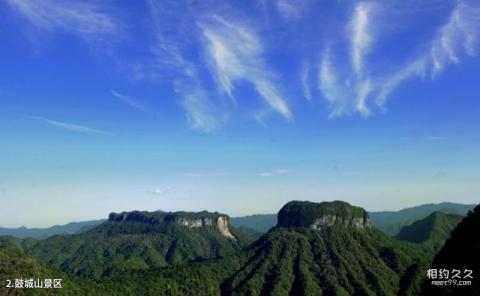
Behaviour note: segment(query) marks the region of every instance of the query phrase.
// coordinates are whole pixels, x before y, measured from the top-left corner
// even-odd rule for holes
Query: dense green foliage
[[[9,239],[10,244],[20,247],[28,254],[69,274],[86,278],[98,279],[106,277],[115,272],[142,270],[207,258],[223,257],[234,253],[251,242],[251,237],[234,229],[230,229],[236,240],[225,237],[214,225],[199,227],[189,227],[173,222],[171,213],[167,215],[167,221],[161,220],[151,220],[152,217],[159,218],[156,214],[140,216],[136,211],[129,219],[118,221],[111,215],[112,219],[86,232],[75,235],[55,236],[41,241],[29,240],[20,241]],[[181,213],[177,218],[193,217],[192,214]]]
[[[165,295],[190,295],[194,290],[196,295],[380,295],[418,295],[425,270],[429,263],[429,256],[418,246],[411,244],[398,242],[374,228],[359,228],[337,225],[332,227],[316,230],[309,227],[275,227],[250,246],[237,254],[226,258],[179,266],[172,266],[160,270],[136,273],[131,276],[125,285],[128,289],[122,292],[140,291],[146,295],[154,295],[158,293]],[[342,212],[334,212],[351,218],[351,213],[359,213],[356,207]],[[324,208],[324,214],[333,212],[338,204],[334,204],[332,209]],[[149,285],[143,285],[142,279],[156,280]],[[298,217],[302,217],[292,209],[290,213]],[[301,206],[295,208],[303,212]],[[123,276],[116,274],[117,279]]]
[[[61,272],[56,269],[39,262],[35,259],[22,253],[20,250],[10,247],[0,246],[0,295],[83,295],[87,294],[94,295],[96,289],[95,284],[85,280],[75,279]],[[53,279],[61,279],[62,289],[55,289],[7,288],[7,280],[12,281],[10,285],[14,285],[15,279],[32,279],[36,280]]]
[[[452,232],[450,237],[446,242],[439,252],[434,258],[431,268],[437,270],[444,269],[451,270],[455,269],[461,271],[461,280],[470,280],[473,285],[465,286],[433,286],[429,280],[425,281],[424,289],[422,294],[426,296],[433,295],[449,295],[476,296],[480,295],[480,237],[479,233],[480,227],[480,204],[462,220]],[[472,279],[467,279],[463,278],[464,270],[473,270]]]
[[[273,295],[418,295],[430,257],[419,245],[397,241],[373,227],[353,227],[348,224],[341,224],[315,229],[304,223],[322,215],[335,215],[342,220],[358,217],[365,217],[365,211],[342,202],[316,204],[296,202],[283,209],[289,210],[278,216],[289,214],[296,218],[287,221],[300,221],[303,226],[275,227],[248,246],[249,237],[231,228],[232,233],[238,241],[225,237],[214,226],[190,227],[178,224],[180,218],[196,219],[200,217],[187,212],[166,220],[166,213],[125,213],[112,215],[108,221],[86,232],[77,235],[57,236],[42,241],[3,238],[3,244],[8,243],[13,247],[3,247],[4,253],[0,253],[0,275],[7,276],[14,274],[24,276],[30,272],[46,277],[56,273],[70,285],[60,291],[60,295]],[[15,257],[24,258],[24,263],[11,263]],[[22,248],[28,255],[12,248]],[[312,205],[315,212],[307,210]]]
[[[426,204],[419,206],[403,209],[399,211],[369,212],[369,216],[372,223],[374,225],[389,235],[394,236],[398,233],[403,226],[409,225],[416,221],[423,219],[435,211],[465,216],[469,210],[473,209],[475,205],[471,205],[451,203],[443,202],[445,203],[433,204]]]
[[[419,281],[416,274],[420,270],[419,266],[426,266],[425,256],[420,251],[403,246],[374,229],[360,229],[337,227],[332,227],[321,231],[302,227],[298,228],[276,228],[265,235],[253,245],[250,251],[251,255],[246,265],[236,272],[222,284],[222,290],[225,295],[348,295],[352,294],[365,295],[380,295],[413,294],[419,290]]]
[[[445,242],[449,237],[451,232],[461,220],[462,216],[451,214],[447,214],[439,212],[435,212],[423,219],[415,222],[410,225],[403,227],[396,236],[397,239],[408,241],[415,243],[419,243],[435,252],[439,251]]]
[[[101,286],[104,290],[116,291],[120,295],[280,295],[418,295],[420,287],[428,262],[425,255],[413,246],[399,243],[375,229],[349,229],[334,227],[320,231],[302,227],[298,228],[275,228],[246,249],[233,256],[184,265],[171,266],[161,269],[130,273],[116,274]],[[122,283],[121,287],[115,286],[118,281]]]

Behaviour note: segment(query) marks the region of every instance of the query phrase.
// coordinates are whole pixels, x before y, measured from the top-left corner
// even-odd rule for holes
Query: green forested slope
[[[45,240],[20,240],[10,239],[10,243],[17,245],[26,253],[71,275],[94,279],[106,277],[113,273],[136,270],[142,270],[207,258],[222,257],[234,253],[252,241],[250,237],[230,227],[229,230],[236,239],[231,239],[222,234],[214,225],[198,227],[188,227],[167,219],[193,219],[209,217],[216,219],[218,215],[211,213],[196,214],[192,213],[179,213],[165,217],[165,214],[139,213],[124,221],[116,221],[112,219],[90,230],[80,234],[61,236],[54,236]]]
[[[189,295],[189,291],[195,291],[195,295],[380,295],[418,295],[429,258],[419,247],[412,244],[398,242],[369,225],[368,221],[361,225],[352,223],[349,219],[366,216],[362,209],[339,203],[327,204],[317,207],[320,211],[302,211],[312,204],[296,202],[278,215],[284,218],[284,227],[275,227],[246,249],[233,256],[226,258],[181,266],[173,266],[160,270],[134,274],[127,285],[131,291],[140,290],[145,294],[152,295],[160,291],[169,291],[164,295]],[[296,227],[287,224],[323,220],[325,214],[337,216],[338,224],[315,229],[307,225]],[[156,279],[155,284],[144,286],[139,278],[151,280]],[[287,213],[291,218],[287,219]]]
[[[131,218],[119,216],[81,235],[53,237],[44,241],[9,241],[14,245],[23,247],[29,254],[42,259],[42,263],[34,263],[47,269],[46,273],[56,272],[53,267],[47,267],[46,263],[50,263],[65,271],[75,285],[61,292],[76,295],[350,295],[418,295],[425,271],[429,263],[429,255],[417,245],[397,241],[371,226],[365,210],[340,202],[315,204],[303,202],[292,202],[283,207],[278,216],[282,222],[249,246],[242,249],[249,239],[231,229],[237,241],[226,238],[217,229],[205,227],[191,228],[173,223],[163,223],[164,218],[148,214],[135,215]],[[7,275],[24,268],[11,265],[3,271]],[[216,259],[207,259],[214,256],[224,256]],[[171,258],[180,258],[177,262]],[[188,259],[197,259],[188,263]]]
[[[423,219],[435,211],[463,216],[467,214],[469,210],[473,209],[475,205],[452,203],[446,202],[435,204],[428,204],[407,208],[397,211],[369,212],[370,219],[374,225],[386,233],[393,236],[399,233],[401,228],[414,222]]]
[[[415,222],[410,225],[403,227],[396,236],[397,239],[421,244],[434,252],[438,252],[445,242],[449,237],[451,232],[462,219],[462,216],[451,214],[447,214],[439,212],[435,212],[423,219]]]
[[[480,206],[477,206],[474,210],[469,213],[457,226],[452,232],[450,237],[443,246],[440,251],[434,258],[431,268],[437,271],[441,269],[450,271],[450,280],[453,275],[452,269],[461,270],[459,279],[455,278],[456,281],[471,281],[471,285],[457,286],[453,285],[443,286],[432,286],[430,281],[426,281],[422,295],[426,296],[431,295],[451,295],[474,296],[480,295]],[[464,278],[466,270],[472,270],[472,278]]]

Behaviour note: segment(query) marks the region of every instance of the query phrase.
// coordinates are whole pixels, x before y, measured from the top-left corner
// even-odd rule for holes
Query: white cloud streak
[[[273,42],[321,39],[325,36],[315,29],[304,30],[303,17],[308,21],[310,12],[305,9],[310,1],[278,0],[270,4],[262,1],[266,9],[273,9],[272,21],[302,20],[288,23],[289,28],[274,38],[264,33],[273,31],[255,27],[262,24],[245,14],[232,4],[212,5],[208,1],[192,8],[189,3],[182,1],[164,1],[146,0],[151,17],[151,42],[143,46],[151,52],[145,63],[135,63],[135,74],[142,78],[166,78],[172,82],[172,86],[191,128],[211,134],[225,124],[230,114],[241,101],[239,88],[247,82],[262,101],[263,105],[250,112],[257,121],[265,126],[265,118],[276,112],[288,121],[293,121],[293,114],[283,94],[281,79],[286,79],[274,71],[269,59]],[[433,80],[450,66],[462,63],[467,58],[477,56],[480,30],[480,4],[474,0],[458,0],[443,24],[429,39],[415,48],[415,56],[407,56],[398,63],[393,59],[381,70],[379,62],[373,59],[376,47],[380,47],[382,34],[395,27],[397,23],[386,24],[389,11],[402,1],[398,0],[394,6],[380,1],[367,1],[357,2],[348,7],[350,13],[347,20],[341,20],[341,30],[346,36],[322,43],[323,55],[317,60],[318,50],[313,42],[296,46],[291,52],[302,56],[293,56],[292,62],[316,60],[315,65],[301,64],[295,78],[308,102],[320,91],[329,105],[331,118],[356,113],[366,117],[372,114],[374,105],[382,110],[394,91],[409,79],[429,77]],[[101,1],[19,0],[6,0],[7,6],[37,29],[51,32],[56,31],[76,34],[90,43],[101,42],[118,33],[121,27],[112,15],[106,11]],[[132,97],[112,91],[112,95],[131,107],[149,113],[149,109]],[[318,74],[318,88],[311,88],[313,73]],[[61,122],[51,121],[51,125],[62,126]],[[298,39],[290,33],[303,35]],[[406,4],[407,10],[416,8]],[[80,126],[75,129],[82,133]]]
[[[144,105],[140,103],[135,99],[125,95],[119,93],[113,90],[111,90],[111,94],[118,99],[131,107],[139,110],[145,113],[151,113],[149,109],[144,106]]]
[[[480,32],[480,5],[476,4],[472,1],[460,1],[451,13],[446,23],[437,31],[426,52],[422,54],[402,68],[385,79],[376,99],[377,104],[382,108],[386,102],[389,95],[393,91],[403,82],[408,79],[415,77],[419,77],[423,79],[429,73],[433,81],[448,65],[460,63],[465,56],[475,57],[478,46],[478,39]]]
[[[159,72],[164,72],[165,70],[174,71],[175,75],[170,74],[168,77],[174,77],[172,82],[174,91],[179,97],[181,105],[184,109],[187,120],[191,128],[206,133],[212,133],[225,123],[228,115],[210,101],[208,91],[203,87],[196,64],[190,61],[183,52],[185,45],[185,40],[182,40],[180,30],[182,21],[186,21],[189,25],[189,30],[192,31],[196,25],[194,19],[184,20],[180,21],[173,26],[168,21],[168,16],[174,12],[176,6],[170,7],[171,3],[150,0],[148,2],[154,26],[155,42],[151,48],[151,52],[154,57],[154,61],[147,66],[154,76]],[[189,16],[189,13],[183,13],[183,16]]]
[[[359,2],[355,8],[354,12],[353,17],[350,23],[351,37],[351,57],[354,70],[357,75],[361,75],[364,65],[364,55],[367,53],[371,46],[373,39],[369,30],[370,24],[369,15],[372,9],[371,5],[364,2]]]
[[[61,129],[72,132],[87,134],[92,135],[110,135],[110,133],[97,129],[81,125],[73,124],[59,121],[53,120],[46,118],[34,116],[33,116],[29,118],[42,121],[48,124],[53,127]]]
[[[347,87],[346,85],[340,85],[331,58],[330,50],[328,48],[324,55],[320,64],[319,75],[319,89],[324,95],[326,99],[329,102],[331,109],[330,117],[334,117],[342,115],[346,112],[348,99],[345,94]]]
[[[321,60],[319,68],[319,89],[330,104],[331,110],[330,116],[334,117],[356,112],[366,117],[372,114],[370,101],[374,101],[378,107],[382,109],[393,91],[408,79],[415,78],[425,79],[429,75],[433,81],[447,66],[460,63],[468,56],[472,57],[477,55],[478,39],[480,32],[480,5],[472,1],[459,1],[451,12],[444,25],[439,28],[430,41],[424,45],[427,49],[420,51],[414,58],[410,57],[408,62],[392,71],[370,71],[368,55],[373,49],[373,44],[378,42],[373,37],[372,28],[380,26],[376,23],[383,20],[374,16],[382,15],[376,11],[378,7],[371,3],[360,2],[355,6],[349,23],[350,57],[350,69],[345,69],[345,65],[333,62],[345,60],[340,57],[333,59],[332,53],[338,52],[331,48],[326,50]]]
[[[300,18],[301,17],[304,10],[307,2],[309,1],[305,0],[278,0],[274,3],[276,3],[276,7],[279,14],[283,19],[288,20],[295,20]]]
[[[432,77],[434,77],[442,71],[448,64],[455,63],[460,63],[462,55],[466,54],[471,56],[475,56],[478,45],[478,38],[480,27],[480,5],[476,4],[472,1],[460,1],[451,14],[447,23],[441,27],[436,37],[432,43],[430,50],[430,55],[432,67]]]
[[[310,65],[309,67],[308,63],[305,63],[302,68],[300,75],[300,79],[301,81],[303,94],[305,98],[309,101],[312,101],[312,95],[310,85]]]
[[[188,121],[193,129],[199,130],[203,132],[210,133],[216,131],[219,127],[223,125],[227,118],[227,114],[223,114],[214,111],[214,107],[210,105],[210,103],[205,94],[200,90],[195,91],[190,91],[189,93],[185,93],[184,95],[182,104],[186,111],[186,116]]]
[[[109,35],[117,33],[118,26],[115,20],[110,16],[102,11],[101,7],[92,2],[78,1],[67,1],[45,0],[40,1],[22,0],[7,0],[7,2],[12,9],[31,23],[31,24],[40,29],[50,31],[61,30],[75,33],[79,35],[89,42],[97,42],[102,40],[104,35]]]
[[[209,64],[216,78],[219,88],[223,90],[231,99],[235,101],[234,92],[236,81],[247,81],[251,83],[257,92],[271,108],[279,113],[288,120],[292,120],[292,115],[286,102],[280,94],[278,88],[271,79],[272,74],[268,71],[263,58],[263,47],[260,40],[250,28],[240,24],[227,21],[217,16],[209,23],[200,24],[205,38]]]

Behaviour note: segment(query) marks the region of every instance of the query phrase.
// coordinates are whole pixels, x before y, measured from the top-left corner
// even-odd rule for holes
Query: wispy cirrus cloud
[[[294,120],[293,107],[302,107],[295,99],[302,97],[313,102],[319,94],[328,102],[330,117],[358,114],[366,118],[374,114],[375,108],[383,110],[394,91],[409,79],[433,80],[450,66],[462,63],[467,58],[477,56],[480,27],[480,4],[473,0],[461,0],[448,4],[418,4],[414,1],[393,0],[388,2],[373,0],[324,5],[325,15],[314,1],[264,1],[259,5],[248,6],[210,1],[195,2],[179,0],[145,0],[147,10],[141,12],[148,30],[142,37],[130,37],[139,42],[141,56],[130,64],[133,80],[144,79],[157,84],[171,83],[171,95],[182,109],[189,125],[194,130],[211,133],[225,125],[236,112],[244,112],[264,126],[271,114],[278,114],[289,122]],[[55,0],[36,1],[22,0],[7,0],[8,6],[35,27],[45,31],[62,31],[75,34],[90,42],[107,40],[129,26],[122,26],[114,16],[114,12],[101,2],[73,0],[66,2]],[[421,37],[411,36],[410,20],[432,7],[439,6],[441,11],[430,14],[432,21]],[[132,95],[126,95],[113,90],[111,94],[131,107],[147,113],[149,109]],[[412,40],[412,44],[402,44],[400,51],[394,47],[397,35]],[[307,108],[314,108],[316,104],[309,104]],[[401,5],[402,13],[396,12]]]
[[[312,94],[310,84],[310,71],[311,71],[310,67],[308,63],[304,63],[301,70],[300,77],[301,82],[302,86],[303,95],[308,101],[312,101]]]
[[[251,28],[244,25],[226,20],[220,17],[216,16],[210,22],[201,24],[207,44],[206,45],[210,66],[215,75],[219,87],[228,94],[229,97],[235,100],[234,91],[236,81],[247,81],[251,83],[257,92],[271,108],[279,113],[288,120],[292,120],[292,114],[286,101],[280,93],[278,86],[274,83],[272,78],[273,74],[269,71],[263,58],[263,47],[261,41]]]
[[[52,120],[47,118],[35,116],[31,116],[30,118],[35,120],[39,120],[46,123],[51,126],[57,128],[72,132],[87,134],[92,135],[111,135],[110,133],[97,129],[81,125],[64,122],[60,121]]]
[[[325,98],[329,103],[331,107],[331,111],[330,116],[338,116],[343,115],[346,111],[349,101],[346,93],[347,85],[339,81],[338,75],[335,70],[330,51],[330,49],[327,49],[320,63],[319,70],[319,90],[323,93]]]
[[[425,78],[428,74],[433,81],[447,66],[460,63],[466,57],[475,57],[479,46],[480,26],[480,3],[472,1],[459,1],[450,14],[445,24],[438,29],[426,50],[397,71],[390,75],[383,83],[376,100],[377,104],[382,108],[385,104],[389,95],[406,80],[416,77]]]
[[[330,104],[331,109],[330,114],[331,117],[336,117],[355,112],[359,113],[365,117],[370,115],[370,111],[368,107],[368,98],[374,86],[372,81],[369,77],[368,73],[364,73],[365,63],[365,56],[371,49],[373,41],[373,37],[370,30],[371,24],[371,14],[374,9],[373,3],[359,2],[354,8],[350,19],[347,26],[347,30],[350,43],[349,56],[350,54],[350,66],[352,70],[344,70],[345,66],[339,67],[335,61],[332,52],[335,50],[327,46],[320,63],[319,70],[319,89]]]
[[[426,61],[422,58],[413,61],[409,63],[398,71],[395,72],[389,75],[385,78],[375,99],[378,106],[383,109],[386,102],[388,98],[392,91],[396,89],[400,84],[411,77],[417,76],[421,77],[425,77],[426,67]]]
[[[478,43],[480,24],[480,4],[474,5],[472,1],[460,1],[452,12],[446,24],[441,27],[432,43],[430,50],[431,63],[433,68],[432,75],[434,76],[441,72],[448,64],[460,62],[463,55],[475,56]]]
[[[277,0],[276,2],[275,0],[276,7],[279,14],[283,19],[288,20],[296,20],[300,18],[310,1],[308,0]]]
[[[327,48],[322,56],[318,70],[319,80],[319,89],[331,106],[330,116],[339,116],[347,114],[358,113],[366,117],[372,114],[372,107],[376,106],[383,110],[392,92],[405,81],[415,77],[423,80],[429,75],[433,81],[447,66],[461,63],[464,58],[476,56],[479,45],[478,40],[480,29],[480,5],[474,1],[459,1],[451,11],[445,23],[438,28],[431,39],[423,44],[411,44],[418,47],[414,56],[408,56],[402,61],[387,70],[379,69],[377,62],[369,58],[369,53],[375,53],[374,45],[382,40],[376,40],[373,28],[379,29],[388,16],[388,9],[378,3],[370,2],[360,2],[355,5],[348,23],[350,64],[340,63],[346,59],[339,54],[331,54],[337,51],[341,53],[335,46]]]
[[[145,113],[151,113],[151,111],[146,107],[135,99],[131,97],[118,93],[117,91],[111,90],[111,94],[118,99],[131,107],[139,110]]]
[[[104,35],[111,35],[118,32],[118,24],[97,2],[75,1],[77,0],[67,1],[45,0],[41,1],[21,0],[6,0],[10,7],[19,15],[23,17],[34,26],[42,30],[53,31],[62,31],[76,33],[89,42],[97,42],[103,40]]]
[[[153,23],[154,31],[154,42],[150,49],[154,59],[146,66],[148,72],[148,76],[161,77],[166,70],[173,71],[176,75],[169,75],[174,91],[178,96],[180,105],[184,108],[187,121],[191,128],[206,133],[212,133],[225,123],[229,115],[217,104],[215,104],[215,100],[210,98],[208,90],[204,86],[198,67],[185,53],[191,44],[189,40],[197,40],[198,36],[187,36],[183,30],[188,26],[189,33],[197,27],[194,16],[185,11],[185,7],[182,6],[182,2],[164,2],[149,0],[148,4]],[[172,25],[171,17],[177,14],[183,15],[176,20],[175,25]]]
[[[202,90],[198,90],[193,91],[183,94],[183,99],[182,104],[186,111],[187,120],[192,128],[208,133],[212,133],[225,123],[227,116],[225,113],[215,112],[215,107],[211,105],[210,101],[207,98],[206,94]]]
[[[372,3],[361,2],[356,5],[351,21],[350,19],[350,28],[351,34],[350,38],[351,42],[351,47],[350,52],[353,68],[356,74],[361,75],[364,65],[364,56],[370,48],[373,41],[370,30],[370,14],[372,10]]]

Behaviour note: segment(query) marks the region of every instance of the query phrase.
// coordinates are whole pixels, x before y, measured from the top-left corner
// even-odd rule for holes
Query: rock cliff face
[[[112,222],[120,222],[125,221],[150,224],[163,223],[173,223],[190,228],[211,227],[215,227],[221,234],[230,239],[237,240],[231,233],[229,229],[229,219],[227,215],[221,214],[216,212],[212,213],[204,211],[200,212],[148,212],[132,211],[134,212],[111,213],[108,220]]]
[[[340,226],[346,227],[365,228],[371,227],[367,212],[361,208],[352,206],[346,202],[338,201],[317,203],[309,202],[293,201],[286,204],[280,211],[278,215],[278,221],[277,226],[284,227],[310,227],[314,229],[322,229],[327,227]]]
[[[177,225],[178,224],[192,228],[201,227],[212,226],[213,224],[212,218],[202,217],[200,218],[195,218],[191,219],[185,218],[178,218],[176,221]]]
[[[216,223],[217,227],[222,234],[223,235],[228,238],[235,240],[237,239],[230,233],[228,222],[228,217],[224,216],[219,216],[217,219]]]

